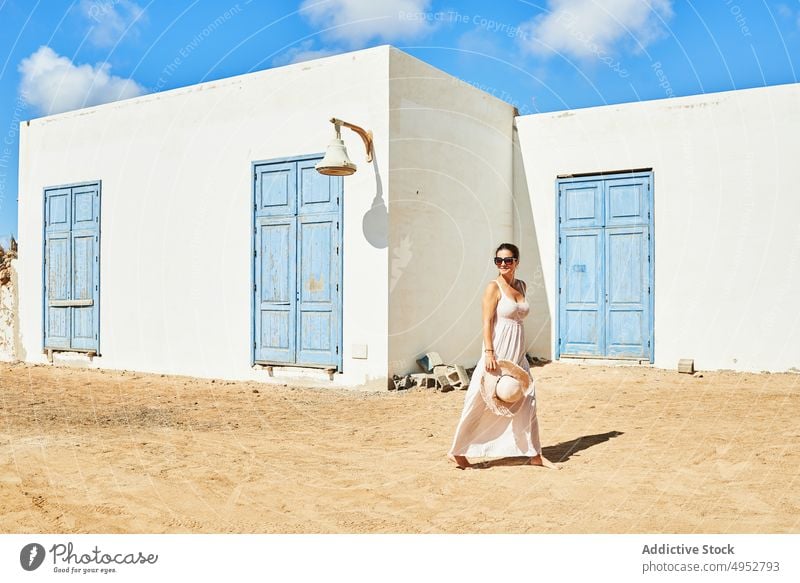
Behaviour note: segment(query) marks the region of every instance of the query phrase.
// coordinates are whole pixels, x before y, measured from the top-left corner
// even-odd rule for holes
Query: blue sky
[[[17,231],[18,122],[72,109],[387,43],[394,45],[514,105],[524,114],[797,82],[800,69],[800,0],[503,0],[487,1],[393,0],[224,0],[220,1],[142,0],[0,0],[0,244]]]

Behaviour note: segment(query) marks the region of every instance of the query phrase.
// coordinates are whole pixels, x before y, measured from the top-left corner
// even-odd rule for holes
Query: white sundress
[[[509,417],[496,414],[487,405],[480,390],[485,373],[485,344],[473,374],[465,398],[464,406],[449,454],[455,456],[497,458],[502,457],[525,456],[532,457],[541,454],[533,379],[526,395],[512,407],[513,415]],[[495,312],[492,338],[495,358],[509,360],[530,371],[525,353],[524,332],[522,322],[529,312],[527,300],[518,303],[504,294],[501,284],[496,281],[501,293]]]

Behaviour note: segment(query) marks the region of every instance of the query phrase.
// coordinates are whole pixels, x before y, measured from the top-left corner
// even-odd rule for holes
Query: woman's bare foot
[[[562,469],[556,465],[540,454],[529,459],[529,464],[544,467],[550,469]]]
[[[472,467],[472,465],[465,456],[455,456],[449,455],[448,458],[456,463],[459,469],[463,469]]]

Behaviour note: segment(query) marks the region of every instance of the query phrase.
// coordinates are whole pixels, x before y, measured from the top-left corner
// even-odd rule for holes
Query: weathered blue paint
[[[295,287],[296,243],[296,219],[292,217],[275,218],[271,219],[261,217],[257,219],[256,276],[255,294],[256,300],[256,360],[263,361],[291,362],[295,359],[296,315]]]
[[[342,197],[342,177],[326,177],[315,171],[314,166],[322,156],[315,156],[254,163],[253,298],[253,362],[342,367],[341,349]]]
[[[338,317],[335,311],[337,303],[338,264],[336,250],[338,236],[336,225],[338,213],[326,213],[318,215],[308,215],[300,217],[298,240],[301,252],[298,259],[299,273],[298,322],[298,361],[323,365],[332,363],[336,358],[336,338]]]
[[[561,255],[562,259],[562,284],[560,298],[560,318],[564,331],[562,335],[562,352],[569,354],[576,353],[597,356],[602,354],[604,349],[605,323],[603,316],[602,258],[604,241],[601,228],[579,228],[563,230],[562,235]]]
[[[562,355],[654,359],[653,332],[653,206],[652,171],[561,179],[557,183],[558,209],[557,223],[558,251],[558,293],[556,359]]]
[[[91,183],[45,188],[44,193],[43,283],[43,347],[56,349],[94,351],[99,355],[100,277],[99,271],[100,225],[100,181]]]
[[[649,272],[647,262],[647,226],[607,228],[605,233],[606,241],[605,263],[606,267],[606,291],[607,297],[605,318],[607,323],[606,346],[606,354],[611,357],[627,357],[648,358],[649,297],[648,286]]]

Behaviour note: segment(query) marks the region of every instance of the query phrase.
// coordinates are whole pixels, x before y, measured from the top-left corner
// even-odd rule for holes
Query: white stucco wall
[[[323,152],[334,133],[328,118],[336,116],[374,131],[377,164],[366,165],[363,145],[357,134],[343,129],[343,138],[360,171],[344,180],[343,374],[336,376],[335,384],[386,386],[387,350],[387,249],[372,242],[385,223],[372,224],[369,239],[362,227],[375,193],[376,174],[385,180],[389,173],[388,46],[373,49],[307,62],[24,122],[20,131],[19,268],[21,331],[20,359],[30,362],[46,362],[42,349],[42,238],[43,188],[56,185],[101,180],[101,278],[100,353],[89,366],[222,378],[270,380],[266,371],[250,369],[251,281],[251,162]],[[367,345],[367,358],[352,358],[352,345]]]
[[[479,357],[482,337],[481,300],[485,285],[498,274],[491,262],[497,244],[512,240],[512,149],[513,107],[402,52],[391,51],[390,96],[389,255],[389,374],[420,372],[414,360],[429,351],[437,351],[446,362],[473,366]]]
[[[518,117],[517,122],[524,180],[519,180],[516,191],[527,214],[520,221],[529,223],[541,256],[543,288],[550,311],[550,330],[547,346],[539,346],[541,356],[552,357],[556,306],[555,183],[558,175],[643,168],[654,169],[655,235],[655,366],[675,368],[679,358],[694,358],[699,369],[718,369],[783,371],[800,367],[800,312],[795,305],[800,294],[800,230],[796,224],[800,209],[794,172],[800,147],[800,84],[788,85]]]

